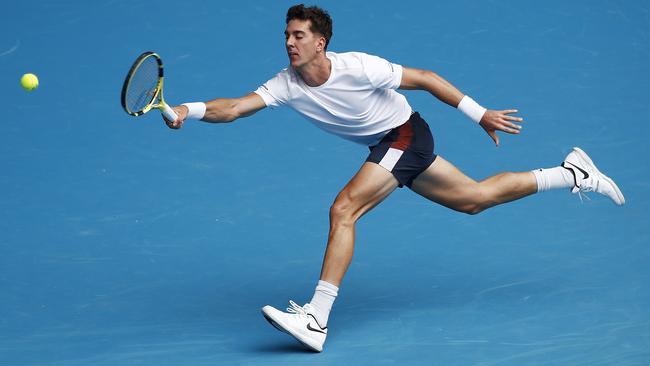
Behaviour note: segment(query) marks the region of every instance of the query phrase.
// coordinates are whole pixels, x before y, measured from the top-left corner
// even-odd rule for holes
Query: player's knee
[[[330,222],[337,225],[340,224],[348,224],[351,222],[353,222],[349,207],[346,203],[337,200],[330,208]]]
[[[344,195],[339,195],[335,201],[330,208],[330,221],[332,226],[347,225],[352,225],[355,223],[354,212],[352,202],[349,198]]]

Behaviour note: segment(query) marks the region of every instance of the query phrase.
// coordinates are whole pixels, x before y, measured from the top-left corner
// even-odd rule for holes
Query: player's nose
[[[290,36],[286,38],[285,43],[288,50],[289,50],[290,47],[294,47],[294,40],[292,36]]]

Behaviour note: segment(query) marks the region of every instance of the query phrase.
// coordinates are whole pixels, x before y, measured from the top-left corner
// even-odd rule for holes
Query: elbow
[[[240,110],[239,110],[237,101],[232,101],[224,111],[223,115],[221,119],[224,122],[232,122],[241,117],[242,116]]]
[[[439,78],[439,75],[436,73],[430,70],[421,70],[421,77],[425,80],[435,79]]]
[[[229,111],[229,112],[225,114],[224,118],[221,120],[224,122],[232,122],[239,118],[240,118],[241,115],[236,111]]]

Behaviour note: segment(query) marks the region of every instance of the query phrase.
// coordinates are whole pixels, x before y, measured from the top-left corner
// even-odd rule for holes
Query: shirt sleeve
[[[375,56],[366,54],[362,54],[361,60],[364,71],[372,86],[379,89],[396,89],[400,87],[402,76],[402,65],[392,63],[382,58]]]
[[[269,80],[254,91],[257,94],[263,99],[267,107],[276,108],[288,102],[288,70],[284,69],[273,78]]]

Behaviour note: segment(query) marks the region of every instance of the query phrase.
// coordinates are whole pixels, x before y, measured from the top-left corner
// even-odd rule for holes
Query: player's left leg
[[[460,212],[475,214],[493,206],[518,199],[537,192],[537,185],[535,177],[532,172],[510,173],[502,173],[478,182],[467,176],[454,166],[439,155],[434,162],[425,171],[415,178],[410,188],[417,193],[430,200]]]
[[[475,214],[493,206],[515,200],[542,191],[555,188],[561,188],[570,189],[572,193],[597,192],[611,199],[616,205],[622,205],[626,202],[624,196],[614,181],[600,171],[586,153],[578,148],[574,148],[567,156],[560,166],[549,169],[541,169],[530,172],[514,173],[510,172],[498,174],[479,182],[475,181],[464,174],[454,166],[439,156],[428,168],[414,179],[410,188],[417,193],[433,201],[458,211],[470,214]]]

